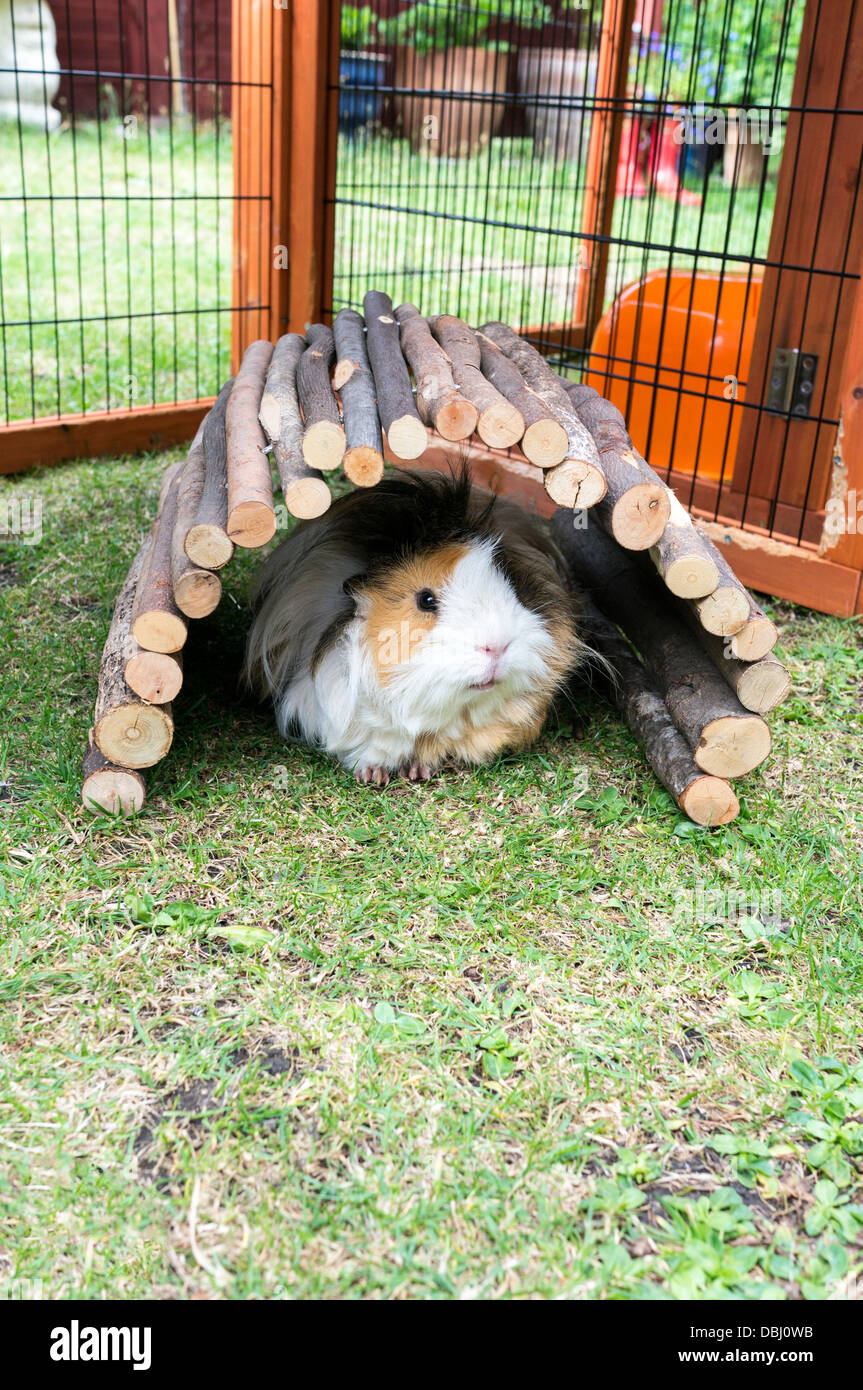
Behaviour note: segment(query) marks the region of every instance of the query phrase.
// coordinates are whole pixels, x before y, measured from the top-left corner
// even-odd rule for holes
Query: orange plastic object
[[[656,270],[624,289],[602,317],[593,337],[586,380],[622,410],[635,445],[658,472],[670,467],[706,478],[729,478],[736,450],[742,412],[739,403],[744,397],[761,292],[761,280],[745,275]]]

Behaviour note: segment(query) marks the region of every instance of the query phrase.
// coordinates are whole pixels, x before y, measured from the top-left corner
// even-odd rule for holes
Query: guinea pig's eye
[[[438,602],[434,593],[428,589],[424,589],[416,593],[416,602],[418,609],[422,612],[433,613],[437,611],[438,607]]]

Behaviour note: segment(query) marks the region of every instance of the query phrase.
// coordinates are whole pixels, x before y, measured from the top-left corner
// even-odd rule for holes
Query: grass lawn
[[[0,420],[138,405],[204,396],[216,393],[229,370],[233,191],[230,126],[177,122],[127,127],[119,117],[115,121],[81,122],[48,136],[35,132],[0,122],[0,322]]]
[[[0,125],[0,422],[216,394],[229,368],[233,189],[230,124],[142,123],[126,130],[120,118],[62,128],[51,136]],[[411,152],[406,140],[367,134],[352,141],[340,136],[335,217],[334,307],[360,305],[367,288],[385,287],[396,302],[411,299],[425,312],[456,311],[472,323],[498,318],[526,328],[571,319],[577,284],[584,169],[579,163],[535,157],[531,141],[499,138],[470,159],[430,159]],[[728,270],[738,272],[766,251],[776,182],[768,178],[761,209],[757,189],[741,189],[733,196],[714,173],[701,207],[680,207],[669,198],[617,201],[605,301],[656,266],[715,270],[721,263],[702,252],[728,252]]]
[[[411,151],[407,141],[363,135],[340,142],[336,193],[334,306],[359,304],[367,287],[385,285],[395,303],[409,299],[426,313],[453,312],[476,325],[494,317],[523,328],[571,321],[577,287],[585,171],[582,164],[535,156],[531,140],[498,138],[472,157],[432,159]],[[609,304],[623,287],[657,267],[719,272],[723,263],[715,253],[727,254],[726,272],[746,273],[751,258],[766,256],[776,189],[779,154],[772,158],[760,208],[758,188],[732,190],[724,185],[717,169],[710,178],[702,204],[682,206],[669,197],[616,198],[604,304]]]
[[[0,558],[2,661],[0,1076],[0,1265],[5,1279],[41,1280],[44,1297],[499,1297],[820,1299],[844,1295],[863,1266],[863,1002],[863,917],[858,884],[863,823],[859,628],[774,603],[796,695],[774,715],[774,756],[743,784],[741,819],[715,834],[682,822],[615,717],[589,701],[548,729],[537,748],[479,772],[451,771],[431,785],[362,790],[322,758],[278,740],[269,714],[243,703],[234,686],[253,559],[246,554],[227,572],[228,595],[215,616],[193,627],[172,755],[150,774],[146,812],[126,823],[88,816],[79,805],[79,767],[111,605],[155,500],[165,456],[76,464],[4,482],[10,496],[43,499],[42,543],[7,542]]]

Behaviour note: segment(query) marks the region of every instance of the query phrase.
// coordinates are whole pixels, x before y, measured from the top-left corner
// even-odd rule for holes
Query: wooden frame
[[[0,475],[21,472],[39,465],[112,454],[164,449],[191,439],[214,398],[134,408],[129,410],[92,412],[0,425]]]
[[[270,0],[233,0],[233,76],[235,87],[235,241],[232,357],[236,364],[249,340],[304,329],[306,322],[325,319],[332,297],[334,191],[338,116],[339,5],[320,0],[292,0],[289,8]],[[825,355],[823,415],[844,420],[839,442],[824,428],[818,442],[821,495],[802,496],[792,468],[772,492],[769,482],[752,487],[742,445],[731,486],[674,473],[668,481],[702,518],[747,585],[844,616],[863,611],[863,518],[848,512],[850,524],[837,534],[825,526],[824,504],[829,483],[833,500],[863,497],[863,288],[847,266],[863,267],[863,229],[854,193],[851,145],[860,117],[816,114],[822,125],[789,129],[780,190],[793,233],[801,238],[818,178],[826,180],[832,211],[808,261],[805,240],[783,253],[786,263],[844,270],[844,277],[832,276],[832,309],[818,318],[822,334],[835,322],[834,340]],[[602,29],[596,112],[588,155],[588,186],[583,221],[586,272],[581,281],[574,323],[527,331],[555,346],[580,347],[590,339],[589,314],[601,304],[608,257],[603,237],[611,231],[634,0],[607,0]],[[190,439],[211,401],[200,400],[23,422],[0,427],[0,474],[76,457],[167,447]],[[863,66],[863,12],[849,0],[828,7],[809,0],[803,39],[812,45],[815,8],[828,23],[834,49],[825,53],[820,37],[813,50],[813,79],[826,106],[830,69],[836,67],[837,15],[855,20],[845,72],[853,74]],[[537,471],[519,456],[472,448],[471,463],[479,479],[546,512],[549,504]],[[796,312],[787,276],[809,272],[777,272],[773,300],[778,316]],[[447,467],[459,449],[436,440],[420,466]],[[855,259],[837,268],[836,248],[844,235]],[[806,160],[805,188],[787,172]],[[825,139],[823,120],[836,124]],[[783,333],[794,320],[781,319]]]
[[[618,163],[622,135],[632,33],[636,7],[635,0],[606,0],[603,10],[597,72],[596,99],[599,104],[593,115],[587,157],[582,223],[583,240],[579,252],[579,279],[573,315],[575,332],[581,331],[584,341],[590,340],[602,311],[609,255],[608,238],[612,232]]]
[[[810,2],[806,8],[791,100],[789,115],[747,387],[747,402],[765,403],[775,348],[798,348],[819,358],[809,419],[757,411],[743,411],[732,485],[737,491],[808,509],[822,507],[827,494],[837,429],[817,420],[838,418],[863,253],[863,203],[858,190],[863,146],[863,115],[856,113],[860,71],[863,67],[863,7],[854,0],[831,0],[831,5]]]
[[[291,92],[298,96],[291,104],[290,119],[284,138],[290,151],[291,192],[288,228],[288,331],[304,332],[306,323],[324,321],[325,311],[331,298],[336,137],[338,122],[338,85],[341,0],[291,0]]]

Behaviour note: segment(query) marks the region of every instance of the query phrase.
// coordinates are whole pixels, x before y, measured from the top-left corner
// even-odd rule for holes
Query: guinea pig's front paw
[[[400,776],[414,782],[431,780],[436,774],[436,770],[432,767],[415,762],[409,762],[402,765],[399,770]]]
[[[390,771],[382,766],[367,766],[355,768],[355,780],[360,784],[376,786],[380,788],[386,787],[390,781]]]

